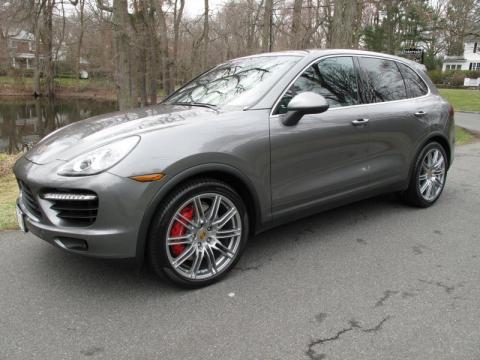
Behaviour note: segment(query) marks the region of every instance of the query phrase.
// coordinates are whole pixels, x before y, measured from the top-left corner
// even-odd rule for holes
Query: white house
[[[444,60],[442,71],[451,70],[480,70],[480,40],[473,40],[475,41],[468,42],[464,44],[464,52],[463,56],[446,56]]]
[[[33,34],[25,30],[21,30],[17,33],[13,34],[9,34],[8,41],[8,53],[10,65],[15,68],[25,68],[29,69],[32,68],[35,57],[35,39]]]

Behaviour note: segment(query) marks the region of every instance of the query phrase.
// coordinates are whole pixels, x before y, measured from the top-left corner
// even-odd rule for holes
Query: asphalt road
[[[480,133],[480,113],[466,112],[456,112],[455,115],[455,119],[456,125],[460,126],[469,130],[472,131]]]
[[[220,283],[197,291],[183,291],[157,280],[149,273],[137,273],[113,263],[68,255],[36,238],[16,232],[0,233],[0,359],[281,359],[410,359],[480,359],[480,142],[457,149],[456,159],[442,198],[431,209],[413,209],[400,204],[392,195],[371,199],[311,217],[271,231],[252,239],[242,260],[234,271]]]

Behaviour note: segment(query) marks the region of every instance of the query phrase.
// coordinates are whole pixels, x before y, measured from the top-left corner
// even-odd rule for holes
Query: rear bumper
[[[40,238],[66,251],[93,257],[123,259],[137,257],[137,244],[141,222],[150,199],[157,190],[159,185],[141,183],[106,172],[94,176],[76,177],[63,177],[56,174],[56,170],[62,162],[56,162],[43,165],[37,165],[21,157],[13,169],[18,180],[28,185],[34,199],[37,203],[41,216],[34,216],[29,210],[21,196],[18,201],[18,205],[25,215],[25,224],[27,229]],[[52,203],[42,198],[41,194],[46,189],[90,190],[98,194],[98,209],[96,220],[88,226],[66,226],[51,209]],[[64,246],[76,243],[84,243],[86,246]]]

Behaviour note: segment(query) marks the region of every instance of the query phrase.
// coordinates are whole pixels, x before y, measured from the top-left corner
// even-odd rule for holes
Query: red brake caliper
[[[171,228],[170,235],[172,237],[179,237],[185,235],[186,229],[184,225],[178,221],[176,221]],[[187,206],[180,211],[180,214],[187,219],[191,221],[194,215],[194,210],[192,206]],[[173,256],[177,257],[182,254],[185,249],[185,245],[183,244],[171,245],[171,252]]]

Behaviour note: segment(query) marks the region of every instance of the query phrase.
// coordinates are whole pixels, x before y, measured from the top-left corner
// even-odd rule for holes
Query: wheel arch
[[[446,153],[448,162],[448,169],[450,166],[452,157],[450,144],[446,137],[442,135],[436,134],[428,139],[422,146],[421,148],[422,148],[429,143],[434,141],[440,143],[438,144],[442,145]]]
[[[442,145],[447,155],[448,165],[447,171],[450,166],[452,157],[450,144],[447,138],[443,134],[439,133],[434,133],[422,141],[414,153],[416,155],[412,159],[409,171],[408,179],[410,179],[414,170],[415,162],[420,153],[424,147],[428,144],[432,142],[437,142]]]
[[[145,257],[146,245],[151,222],[156,211],[164,199],[168,196],[179,186],[188,181],[199,178],[210,178],[227,183],[237,191],[244,201],[249,216],[250,230],[251,235],[255,234],[262,221],[260,200],[258,195],[252,182],[236,168],[223,164],[210,164],[195,166],[176,175],[163,185],[157,192],[148,205],[142,219],[137,237],[136,260],[139,265],[143,264]]]

